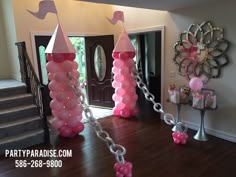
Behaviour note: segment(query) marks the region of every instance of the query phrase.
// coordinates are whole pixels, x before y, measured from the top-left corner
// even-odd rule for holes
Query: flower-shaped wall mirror
[[[180,34],[180,39],[174,45],[175,55],[173,60],[178,67],[179,73],[184,76],[189,80],[193,77],[197,77],[202,78],[203,82],[207,82],[211,78],[218,78],[220,75],[222,67],[229,63],[229,59],[226,53],[230,45],[228,41],[224,39],[224,32],[222,28],[213,26],[211,22],[206,21],[200,24],[191,24],[188,29]]]

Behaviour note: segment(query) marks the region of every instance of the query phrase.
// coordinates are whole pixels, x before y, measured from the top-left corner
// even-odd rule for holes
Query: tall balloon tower
[[[133,73],[135,71],[135,67],[133,58],[135,57],[135,50],[129,38],[127,33],[123,27],[123,32],[121,33],[113,51],[112,55],[114,59],[113,65],[112,72],[114,75],[114,80],[112,84],[112,85],[115,90],[115,92],[112,97],[115,102],[115,106],[113,110],[114,115],[117,115],[126,118],[137,114],[136,102],[138,97],[136,93],[136,82]],[[114,14],[114,15],[112,20],[108,20],[113,24],[114,24],[119,20],[123,21],[124,23],[123,11],[119,11]]]

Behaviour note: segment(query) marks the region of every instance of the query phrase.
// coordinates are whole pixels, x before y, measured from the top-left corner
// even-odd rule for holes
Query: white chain
[[[124,155],[126,154],[126,149],[122,145],[116,144],[112,138],[110,136],[107,131],[103,130],[103,129],[100,123],[95,119],[91,110],[89,107],[89,106],[85,101],[85,96],[80,90],[77,86],[79,83],[77,79],[73,77],[69,72],[68,74],[68,83],[69,85],[73,90],[76,96],[80,98],[80,102],[79,103],[81,106],[84,112],[86,117],[93,128],[98,138],[105,142],[107,146],[111,153],[115,155],[115,158],[118,163],[124,165],[125,163]],[[70,84],[73,82],[71,82],[72,80],[76,82],[74,84]]]
[[[139,73],[135,71],[134,70],[133,74],[136,80],[137,84],[137,85],[142,91],[143,92],[146,99],[147,100],[153,103],[153,108],[155,111],[164,115],[164,120],[166,124],[171,125],[176,125],[178,130],[182,132],[186,132],[187,131],[187,127],[181,122],[177,122],[177,121],[173,115],[169,113],[165,113],[161,104],[162,103],[159,103],[155,102],[155,96],[151,93],[149,91],[147,87],[143,81],[142,80]],[[184,129],[181,128],[184,127]]]

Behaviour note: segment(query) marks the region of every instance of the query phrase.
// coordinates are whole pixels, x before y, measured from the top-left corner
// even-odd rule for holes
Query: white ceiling
[[[216,1],[218,0],[79,0],[81,1],[94,2],[98,3],[109,4],[118,5],[135,7],[151,9],[162,10],[170,11],[182,8],[189,7],[197,5],[202,5],[205,3]]]

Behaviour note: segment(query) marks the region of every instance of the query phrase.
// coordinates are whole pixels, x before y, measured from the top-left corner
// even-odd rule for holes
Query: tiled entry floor
[[[93,114],[94,118],[99,119],[99,118],[103,118],[113,115],[112,109],[104,108],[99,108],[90,106],[90,108]],[[85,116],[83,112],[83,117],[82,122],[88,122],[87,118]]]

